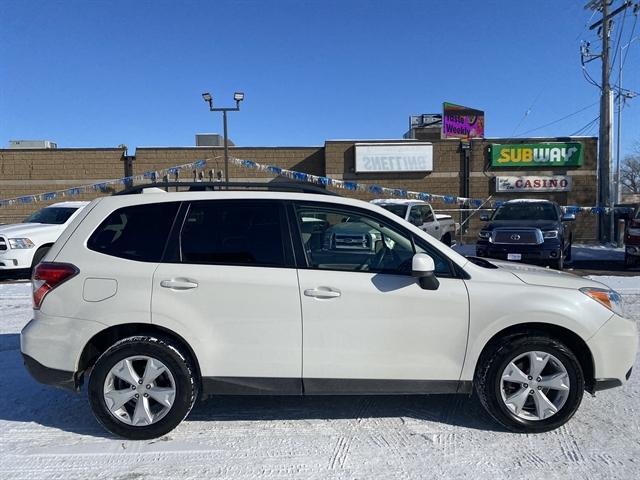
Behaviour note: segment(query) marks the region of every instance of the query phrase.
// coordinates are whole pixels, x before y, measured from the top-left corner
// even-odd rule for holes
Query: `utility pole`
[[[598,237],[601,242],[613,241],[613,209],[611,181],[612,131],[612,102],[610,80],[610,39],[612,19],[627,8],[632,5],[631,0],[625,0],[621,6],[611,12],[608,10],[613,0],[591,0],[584,8],[602,11],[602,18],[590,26],[590,30],[600,27],[602,42],[602,50],[600,55],[602,71],[601,75],[600,118],[598,164],[598,179],[599,183],[598,194],[598,206],[604,208],[609,207],[609,214],[598,214]]]

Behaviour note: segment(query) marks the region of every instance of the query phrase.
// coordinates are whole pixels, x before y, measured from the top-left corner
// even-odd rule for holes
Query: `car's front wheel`
[[[193,369],[187,357],[174,345],[169,341],[149,336],[134,336],[119,341],[102,354],[97,361],[91,373],[89,381],[89,400],[96,419],[108,430],[116,435],[131,439],[149,439],[164,435],[176,427],[187,415],[195,402],[197,391]]]
[[[579,362],[574,354],[562,343],[549,337],[534,334],[508,338],[482,355],[475,380],[475,388],[484,407],[501,425],[514,432],[531,433],[545,432],[557,428],[567,422],[577,410],[581,402],[584,389],[584,376]]]

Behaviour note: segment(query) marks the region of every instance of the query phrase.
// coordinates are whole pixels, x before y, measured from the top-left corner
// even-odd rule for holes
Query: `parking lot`
[[[19,352],[19,331],[31,316],[30,285],[24,282],[0,284],[0,406],[0,479],[73,478],[105,478],[134,479],[161,476],[165,478],[383,478],[637,478],[640,449],[640,384],[637,373],[625,387],[586,396],[575,418],[557,431],[539,435],[520,435],[504,432],[489,418],[475,398],[463,396],[293,397],[216,397],[197,405],[186,421],[166,437],[149,441],[125,441],[107,434],[92,417],[85,393],[77,395],[37,384],[23,368]],[[622,292],[627,315],[640,321],[640,288],[638,278],[596,277]]]

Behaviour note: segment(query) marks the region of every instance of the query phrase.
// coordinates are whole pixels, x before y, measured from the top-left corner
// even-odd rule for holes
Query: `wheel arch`
[[[474,380],[479,367],[483,361],[483,357],[495,347],[498,343],[525,335],[537,334],[547,336],[563,343],[572,351],[578,360],[582,368],[585,380],[585,390],[590,393],[594,393],[595,379],[595,367],[592,353],[587,344],[579,335],[567,328],[558,325],[545,323],[522,323],[505,328],[494,334],[484,346],[476,362],[474,369]]]
[[[76,376],[79,380],[78,385],[82,385],[82,378],[85,372],[93,366],[101,354],[118,341],[128,337],[140,335],[157,336],[171,340],[179,346],[184,354],[188,355],[193,367],[196,379],[199,385],[201,381],[201,373],[198,359],[194,351],[187,341],[181,336],[175,332],[167,328],[153,324],[143,323],[131,323],[111,326],[95,334],[86,344],[79,358]]]

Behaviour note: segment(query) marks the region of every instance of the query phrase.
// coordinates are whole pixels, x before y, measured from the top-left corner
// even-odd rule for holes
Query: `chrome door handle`
[[[190,280],[182,279],[173,279],[169,280],[162,280],[160,283],[161,287],[168,288],[176,290],[186,290],[196,288],[198,287],[198,283]]]
[[[310,297],[319,298],[323,299],[336,298],[341,296],[341,292],[339,290],[328,287],[316,287],[318,288],[304,290],[304,295]]]

